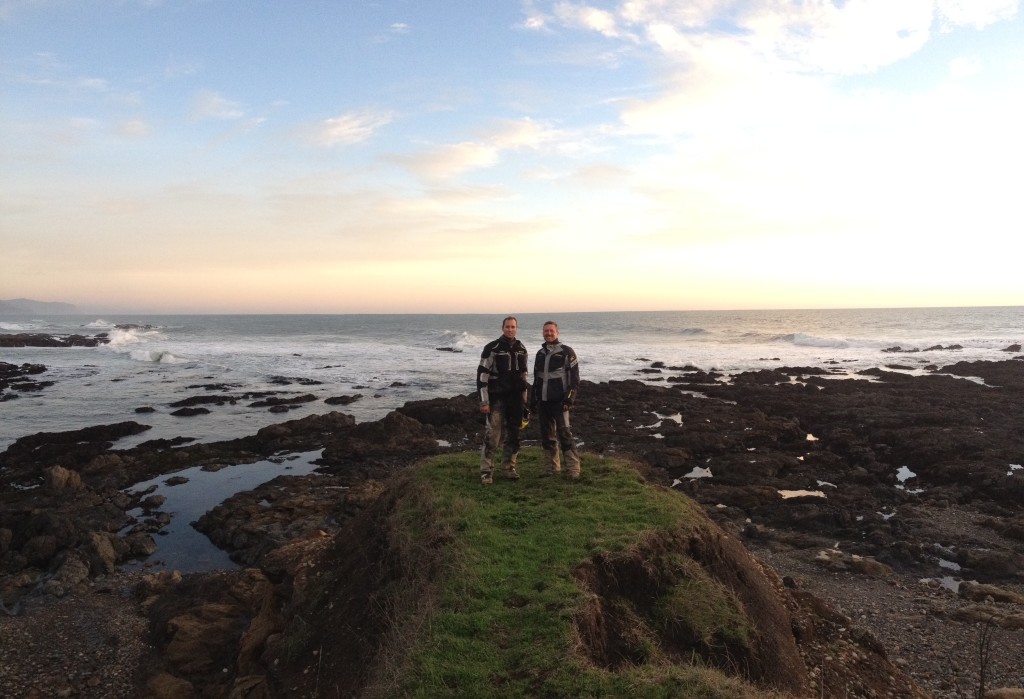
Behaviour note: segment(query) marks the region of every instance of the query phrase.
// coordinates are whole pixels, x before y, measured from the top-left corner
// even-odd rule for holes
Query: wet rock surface
[[[54,383],[50,381],[40,380],[33,377],[47,372],[45,365],[25,363],[17,365],[6,362],[0,362],[0,402],[19,398],[19,393],[40,391]]]
[[[79,347],[94,347],[101,344],[109,344],[109,338],[106,333],[101,333],[91,336],[87,336],[79,334],[65,335],[54,335],[38,333],[19,333],[15,334],[0,334],[0,347],[51,347],[56,348]]]
[[[643,379],[583,384],[571,418],[583,451],[634,460],[651,480],[694,497],[720,526],[770,563],[793,587],[832,601],[843,615],[836,627],[870,625],[881,647],[933,696],[954,696],[977,683],[977,663],[966,659],[981,627],[999,630],[989,680],[1010,687],[1024,684],[1016,658],[1024,649],[1021,625],[1024,572],[1024,360],[997,362],[956,363],[917,376],[898,369],[871,370],[853,378],[838,378],[834,367],[791,367],[740,374],[728,382],[717,373],[647,362]],[[193,682],[214,667],[191,667],[185,640],[207,626],[230,639],[237,657],[255,617],[274,629],[269,598],[287,594],[303,573],[283,552],[310,547],[374,502],[386,478],[427,455],[478,448],[484,425],[473,395],[411,402],[379,421],[359,424],[339,411],[271,425],[244,439],[193,445],[187,439],[153,440],[129,449],[113,450],[116,439],[148,429],[138,421],[22,437],[0,455],[0,598],[6,608],[41,595],[56,599],[85,594],[127,561],[147,556],[161,525],[139,530],[128,513],[150,495],[125,493],[129,485],[193,466],[250,463],[283,453],[324,449],[317,475],[282,477],[230,498],[204,516],[196,525],[237,562],[257,571],[220,574],[227,589],[236,584],[250,590],[207,596],[201,583],[154,585],[175,597],[178,607],[159,616],[157,644],[168,649],[172,618],[181,640],[163,683]],[[32,376],[43,372],[0,364],[0,382]],[[941,585],[950,575],[977,583],[959,594]],[[150,499],[146,516],[157,517],[161,503]],[[534,424],[524,433],[525,444],[537,444]]]

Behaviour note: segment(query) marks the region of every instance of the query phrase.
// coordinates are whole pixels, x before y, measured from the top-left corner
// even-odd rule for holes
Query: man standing
[[[516,464],[520,442],[520,433],[526,407],[528,383],[527,351],[523,343],[516,339],[517,318],[510,316],[504,319],[502,325],[502,336],[486,345],[482,352],[477,378],[477,386],[480,398],[480,411],[487,417],[480,471],[482,485],[492,484],[493,470],[493,458],[504,433],[503,456],[502,465],[507,478],[519,479]]]
[[[538,415],[547,474],[553,475],[561,471],[559,448],[565,459],[570,478],[577,479],[580,474],[580,460],[570,426],[570,413],[575,401],[579,384],[578,358],[572,348],[559,342],[558,325],[553,321],[547,321],[542,328],[544,343],[536,355],[534,367],[534,380],[531,407],[535,409],[539,407]]]

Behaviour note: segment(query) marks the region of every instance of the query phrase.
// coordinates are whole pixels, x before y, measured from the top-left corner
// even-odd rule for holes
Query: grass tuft
[[[430,577],[429,591],[410,617],[393,620],[416,631],[405,636],[401,648],[377,674],[367,695],[415,697],[468,696],[537,697],[763,697],[772,695],[701,661],[684,662],[663,647],[665,640],[681,634],[709,647],[719,644],[742,649],[749,634],[739,602],[725,588],[710,580],[691,559],[681,560],[649,607],[618,597],[611,603],[581,581],[582,571],[596,558],[634,555],[655,531],[686,532],[705,525],[706,519],[693,502],[666,489],[648,486],[634,469],[624,463],[586,455],[580,480],[544,476],[540,450],[527,448],[520,456],[520,481],[497,478],[492,486],[479,484],[477,456],[459,453],[432,459],[406,473],[403,503],[393,511],[390,536],[411,576]],[[618,636],[630,645],[614,667],[594,660],[604,614],[617,620]],[[417,560],[433,569],[429,575],[417,570]]]

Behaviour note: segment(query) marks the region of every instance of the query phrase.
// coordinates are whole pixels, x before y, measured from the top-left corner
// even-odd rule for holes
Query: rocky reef
[[[792,367],[741,374],[730,380],[694,369],[647,362],[634,380],[582,384],[572,425],[584,453],[633,462],[648,482],[695,499],[726,536],[773,565],[804,609],[818,605],[816,633],[860,634],[856,652],[900,661],[911,682],[893,696],[953,696],[978,686],[978,662],[965,661],[953,672],[949,648],[924,648],[899,634],[908,617],[888,614],[884,598],[846,609],[824,598],[854,588],[905,601],[919,620],[964,641],[958,652],[969,653],[979,627],[1000,630],[988,679],[1008,687],[1024,683],[1014,659],[1024,648],[1024,430],[1024,360],[936,365],[920,376],[893,368],[868,371],[854,378],[838,378],[833,367]],[[161,677],[139,678],[152,696],[174,696],[170,688],[216,686],[204,696],[254,696],[265,672],[267,641],[291,622],[287,611],[301,608],[296,598],[339,536],[351,536],[378,505],[390,479],[427,456],[476,449],[483,429],[472,396],[411,402],[379,421],[359,424],[341,412],[332,412],[273,425],[243,439],[201,444],[166,439],[115,450],[117,438],[147,429],[136,422],[22,437],[0,455],[0,597],[6,610],[35,595],[61,596],[91,590],[129,561],[146,559],[161,528],[160,503],[126,490],[135,483],[193,466],[250,463],[282,453],[323,449],[317,475],[283,477],[225,500],[195,524],[244,568],[198,575],[151,574],[136,591],[150,620]],[[33,375],[32,368],[4,366],[6,387]],[[950,593],[940,581],[952,575],[973,582]],[[126,513],[142,506],[149,526]]]

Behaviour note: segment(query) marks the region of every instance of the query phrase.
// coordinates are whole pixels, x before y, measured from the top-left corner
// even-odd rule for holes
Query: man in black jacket
[[[477,376],[477,387],[480,399],[480,411],[487,417],[480,471],[482,485],[492,484],[493,470],[493,458],[504,433],[502,465],[507,478],[519,479],[516,464],[520,443],[520,433],[526,410],[528,383],[527,351],[523,343],[516,339],[517,318],[510,316],[504,319],[502,325],[502,337],[487,344],[483,349]]]
[[[572,348],[559,342],[557,322],[549,321],[543,325],[544,343],[536,355],[534,367],[534,381],[531,408],[537,411],[546,465],[546,473],[552,475],[561,472],[559,446],[564,457],[570,478],[577,479],[580,474],[580,460],[570,426],[570,412],[575,402],[579,383],[578,359]]]

